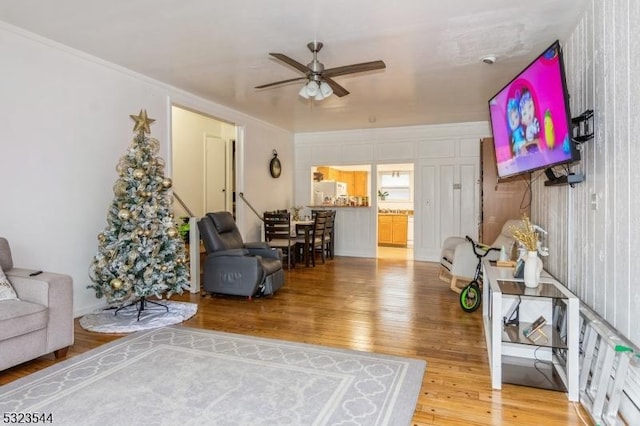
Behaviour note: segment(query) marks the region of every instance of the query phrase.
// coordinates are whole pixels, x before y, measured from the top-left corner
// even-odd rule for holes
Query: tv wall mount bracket
[[[572,128],[572,140],[578,145],[579,145],[594,138],[593,110],[586,110],[579,116],[572,118],[571,122]],[[545,182],[545,186],[569,185],[573,188],[576,183],[584,182],[584,174],[580,173],[572,173],[567,171],[566,175],[557,176],[551,167],[545,170],[545,172],[548,180]]]
[[[581,144],[589,140],[593,139],[594,135],[593,115],[593,110],[587,110],[580,115],[576,117],[572,118],[571,122],[572,126],[572,137],[575,143]]]

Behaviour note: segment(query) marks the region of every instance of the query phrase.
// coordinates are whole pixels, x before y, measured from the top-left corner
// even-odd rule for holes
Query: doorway
[[[171,113],[172,133],[172,163],[173,189],[195,217],[203,217],[207,212],[218,211],[228,211],[234,213],[233,195],[235,186],[236,174],[234,150],[237,131],[237,126],[197,112],[174,105]],[[173,207],[177,217],[188,216],[188,212],[177,202]]]
[[[413,260],[414,256],[413,250],[414,234],[414,163],[403,163],[401,164],[378,164],[376,174],[376,187],[378,212],[377,217],[377,258],[392,259]]]

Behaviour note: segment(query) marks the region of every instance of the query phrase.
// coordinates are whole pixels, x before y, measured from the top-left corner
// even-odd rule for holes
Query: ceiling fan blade
[[[287,83],[297,81],[304,80],[308,77],[296,77],[298,78],[294,78],[275,82],[257,86],[255,86],[256,89],[260,89],[269,87],[273,86]]]
[[[347,96],[350,92],[336,82],[330,78],[323,76],[323,80],[332,88],[333,92],[333,94],[339,97]]]
[[[368,71],[380,69],[384,69],[386,66],[382,60],[377,60],[379,61],[374,61],[344,66],[327,69],[321,74],[326,77],[334,77],[348,74]]]
[[[270,53],[270,55],[289,65],[306,74],[310,71],[308,67],[289,57],[283,54],[279,53]]]

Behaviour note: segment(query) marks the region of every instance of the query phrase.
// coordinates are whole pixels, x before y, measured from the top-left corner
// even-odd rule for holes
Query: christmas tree
[[[135,122],[134,131],[138,133],[116,167],[119,176],[113,188],[115,196],[108,211],[106,228],[98,236],[98,252],[93,258],[89,275],[94,284],[87,287],[95,290],[97,298],[105,297],[110,305],[121,306],[140,302],[139,310],[143,310],[146,298],[153,296],[160,298],[166,293],[168,298],[175,293],[180,294],[189,287],[188,276],[188,265],[184,243],[175,224],[171,206],[172,199],[169,191],[172,185],[171,179],[164,176],[164,160],[158,155],[159,143],[156,139],[146,136],[150,131],[150,125],[154,120],[147,117],[146,111],[141,110],[139,114],[130,116]]]

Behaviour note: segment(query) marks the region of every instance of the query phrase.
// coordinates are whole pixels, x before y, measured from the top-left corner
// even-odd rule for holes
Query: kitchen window
[[[412,201],[412,193],[411,189],[412,173],[409,171],[387,171],[379,173],[380,192],[389,194],[386,197],[386,201],[403,202],[408,202]]]

